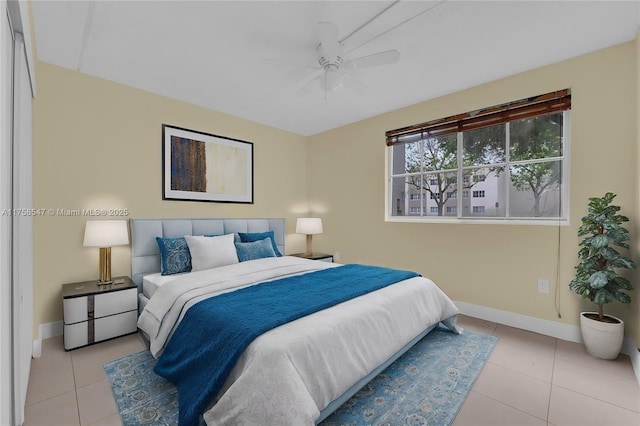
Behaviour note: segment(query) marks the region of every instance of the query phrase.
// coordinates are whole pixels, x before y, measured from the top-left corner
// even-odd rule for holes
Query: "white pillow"
[[[192,271],[207,269],[238,263],[239,262],[234,243],[234,234],[227,234],[225,235],[212,237],[184,235],[191,254],[192,264]]]

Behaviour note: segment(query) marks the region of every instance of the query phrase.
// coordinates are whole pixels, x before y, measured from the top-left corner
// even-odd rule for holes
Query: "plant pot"
[[[617,358],[622,347],[624,336],[624,322],[618,318],[608,315],[604,316],[617,321],[616,323],[604,322],[589,318],[586,314],[592,314],[597,317],[597,312],[582,312],[580,315],[580,324],[582,336],[587,351],[592,357],[609,360]]]

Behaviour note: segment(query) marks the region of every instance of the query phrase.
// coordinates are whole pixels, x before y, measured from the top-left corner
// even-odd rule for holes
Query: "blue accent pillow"
[[[235,245],[239,261],[241,262],[258,259],[269,257],[277,257],[272,247],[272,243],[269,237],[264,239],[252,242],[241,243],[234,243]]]
[[[279,251],[275,242],[274,235],[274,230],[265,232],[257,233],[243,233],[239,232],[238,234],[240,238],[241,242],[253,242],[261,240],[265,238],[271,238],[272,247],[274,252],[277,257],[282,257],[282,255]]]
[[[161,275],[170,275],[183,272],[190,272],[192,268],[191,260],[191,256],[185,237],[171,238],[166,238],[156,237],[160,252],[161,264]]]

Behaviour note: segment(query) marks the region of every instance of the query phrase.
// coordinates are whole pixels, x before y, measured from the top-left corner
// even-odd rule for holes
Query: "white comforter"
[[[302,318],[269,331],[253,341],[246,349],[228,378],[215,403],[203,416],[208,425],[313,425],[318,418],[322,409],[429,326],[454,316],[458,311],[452,301],[429,279],[416,277],[351,300]],[[200,299],[285,275],[298,274],[340,265],[286,256],[241,263],[211,270],[191,273],[161,287],[151,299],[139,319],[139,327],[149,335],[152,353],[156,356],[161,352],[174,327],[188,307]]]

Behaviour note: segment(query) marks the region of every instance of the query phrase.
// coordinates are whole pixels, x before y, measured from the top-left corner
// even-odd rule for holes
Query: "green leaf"
[[[633,290],[633,287],[629,280],[623,277],[619,276],[614,279],[614,280],[617,285],[621,288],[625,290]]]
[[[609,240],[607,236],[603,234],[599,235],[597,235],[591,238],[590,243],[591,241],[591,244],[594,248],[599,249],[605,247],[609,244]]]
[[[608,284],[608,280],[607,276],[604,272],[600,271],[599,271],[592,274],[589,279],[589,282],[592,288],[599,289],[603,288],[604,287]]]
[[[619,258],[620,256],[618,252],[614,249],[607,246],[600,249],[599,254],[601,256],[605,259],[609,261],[611,261]]]
[[[612,302],[613,298],[610,293],[602,289],[601,289],[596,292],[596,293],[593,299],[593,302],[597,305],[601,305]]]
[[[621,292],[616,292],[615,296],[616,300],[617,300],[624,304],[628,304],[631,302],[631,298],[626,294]]]
[[[631,260],[627,258],[623,257],[618,257],[611,262],[612,266],[618,268],[630,269],[634,269],[636,268],[636,264]]]

